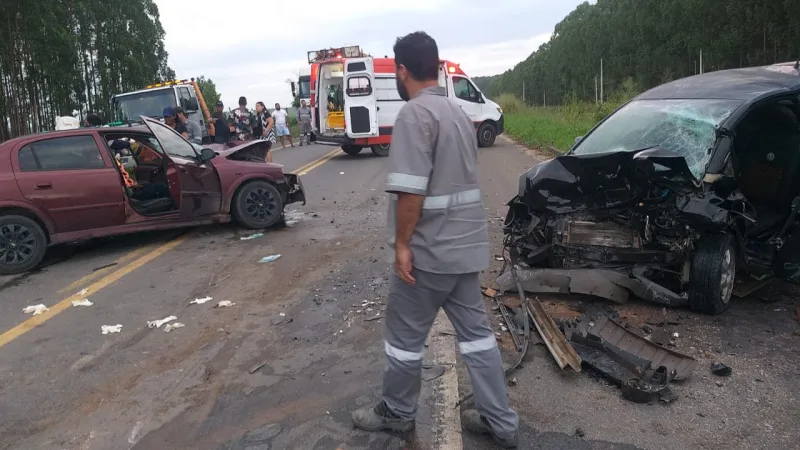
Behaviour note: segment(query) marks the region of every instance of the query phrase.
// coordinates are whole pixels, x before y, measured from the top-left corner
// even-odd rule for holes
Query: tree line
[[[529,104],[559,104],[568,99],[594,101],[600,90],[601,61],[604,94],[633,88],[641,91],[665,82],[703,72],[799,60],[800,56],[800,1],[796,0],[608,0],[597,0],[596,4],[582,3],[556,26],[551,39],[526,59],[501,75],[483,81],[490,95],[509,94],[522,98]]]
[[[176,74],[168,67],[164,41],[164,30],[160,22],[158,9],[153,0],[3,0],[0,9],[0,141],[35,132],[53,130],[56,116],[72,115],[73,110],[96,112],[106,119],[110,118],[110,97],[115,94],[142,88],[147,84],[174,78]]]

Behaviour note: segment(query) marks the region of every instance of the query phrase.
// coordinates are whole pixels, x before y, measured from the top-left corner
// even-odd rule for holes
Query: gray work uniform
[[[202,144],[202,131],[201,127],[199,123],[191,119],[187,119],[185,124],[189,137],[189,141],[193,143]]]
[[[308,143],[310,133],[312,132],[312,125],[311,127],[312,117],[311,108],[307,106],[298,108],[297,113],[297,120],[300,127],[301,139],[301,143]]]
[[[422,212],[410,242],[413,258],[414,286],[408,285],[396,275],[391,279],[385,330],[385,350],[388,360],[383,386],[383,398],[390,411],[401,418],[409,420],[415,417],[421,385],[421,367],[426,337],[440,308],[444,310],[456,330],[460,352],[467,366],[474,390],[477,409],[498,436],[513,437],[518,429],[518,416],[509,406],[501,356],[480,293],[479,272],[489,267],[489,254],[487,218],[478,182],[476,133],[472,121],[456,104],[447,98],[443,87],[429,87],[420,92],[400,110],[393,129],[386,190],[391,195],[388,219],[391,262],[394,262],[397,193],[425,195]]]

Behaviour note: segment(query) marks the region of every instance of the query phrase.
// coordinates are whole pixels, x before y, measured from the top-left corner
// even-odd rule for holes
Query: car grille
[[[580,220],[572,220],[567,222],[565,230],[562,239],[562,243],[566,245],[585,245],[620,248],[642,248],[642,241],[635,229],[609,221],[599,222]]]

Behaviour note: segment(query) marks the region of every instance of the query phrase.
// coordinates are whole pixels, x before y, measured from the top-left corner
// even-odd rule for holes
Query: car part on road
[[[102,334],[107,334],[120,333],[122,328],[122,324],[118,324],[114,325],[102,325],[101,328]]]
[[[666,403],[670,403],[677,398],[672,392],[669,387],[669,383],[671,380],[670,374],[667,374],[664,367],[660,367],[652,376],[648,382],[639,378],[632,378],[623,383],[621,387],[622,395],[624,399],[637,403],[652,403],[660,399]]]
[[[248,236],[242,237],[240,237],[241,242],[242,241],[245,241],[263,237],[265,235],[262,233],[255,233]]]
[[[48,243],[48,239],[40,224],[27,216],[13,215],[0,215],[0,275],[7,275],[25,272],[34,268],[43,260]]]
[[[213,298],[209,296],[205,296],[207,297],[197,298],[195,298],[195,299],[189,302],[189,304],[196,304],[200,305],[212,300]]]
[[[166,332],[170,332],[171,330],[185,327],[185,324],[178,322],[173,322],[175,323],[170,323],[165,326],[164,331]]]
[[[259,260],[260,263],[268,263],[276,261],[281,258],[282,254],[276,254],[272,255],[266,256]]]
[[[732,375],[732,368],[722,363],[715,363],[711,365],[711,372],[715,375],[725,377]]]
[[[38,305],[34,305],[28,306],[23,309],[23,313],[26,314],[39,315],[47,311],[49,311],[49,309],[46,305],[42,304],[36,304]]]
[[[150,328],[159,328],[164,324],[173,321],[177,320],[177,316],[169,316],[167,317],[159,320],[147,321],[147,327]]]
[[[381,157],[385,157],[389,156],[390,146],[391,145],[387,143],[385,144],[379,144],[373,145],[370,147],[372,152],[377,156]]]
[[[562,370],[568,365],[576,372],[581,372],[581,358],[567,340],[548,313],[546,311],[538,298],[534,297],[533,299],[529,299],[527,306],[523,306],[528,312],[536,328],[544,343]]]
[[[349,155],[353,155],[353,156],[358,154],[362,151],[362,147],[361,146],[353,145],[344,145],[342,146],[341,147],[343,152]]]
[[[264,180],[253,180],[240,187],[234,199],[234,218],[241,224],[252,229],[263,229],[272,227],[282,220],[284,205],[282,196],[274,184]]]

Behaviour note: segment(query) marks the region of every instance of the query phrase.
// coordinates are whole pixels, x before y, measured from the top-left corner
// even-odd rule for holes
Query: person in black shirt
[[[222,101],[218,101],[215,106],[215,110],[213,116],[215,131],[215,143],[225,144],[230,140],[230,132],[228,124],[224,117],[223,110],[224,105]]]

